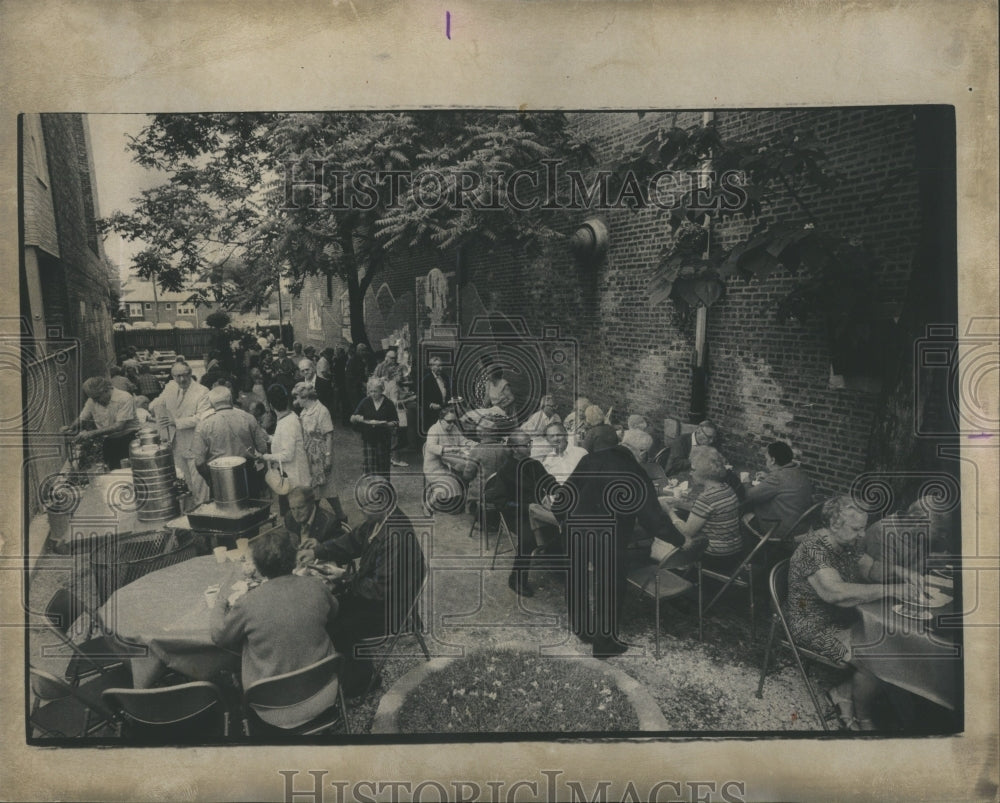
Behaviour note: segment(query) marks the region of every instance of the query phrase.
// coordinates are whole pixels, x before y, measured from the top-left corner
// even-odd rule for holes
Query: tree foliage
[[[105,229],[147,244],[132,265],[141,277],[154,278],[166,289],[182,290],[192,278],[208,278],[217,301],[229,309],[250,310],[262,302],[282,275],[297,293],[309,275],[337,275],[348,285],[353,339],[364,340],[363,295],[392,258],[416,248],[454,249],[475,243],[514,243],[531,252],[559,236],[555,211],[523,214],[506,201],[507,186],[496,176],[522,170],[541,175],[546,157],[586,161],[587,147],[573,138],[562,114],[521,114],[482,112],[387,112],[359,113],[156,115],[129,146],[137,163],[164,173],[166,181],[136,197],[132,212],[117,212],[102,222]],[[426,184],[397,178],[402,173],[442,177],[438,190],[449,197],[462,188],[469,203],[426,204]],[[500,193],[494,208],[484,210],[482,200],[488,192]]]

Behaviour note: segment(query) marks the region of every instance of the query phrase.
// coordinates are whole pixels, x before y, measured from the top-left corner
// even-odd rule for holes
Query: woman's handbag
[[[283,470],[280,461],[271,461],[265,476],[265,480],[269,488],[276,494],[280,496],[285,496],[291,491],[292,487],[287,475]]]

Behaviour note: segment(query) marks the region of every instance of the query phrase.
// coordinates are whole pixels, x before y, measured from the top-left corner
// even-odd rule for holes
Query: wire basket
[[[93,550],[90,561],[96,584],[100,604],[104,603],[116,590],[150,573],[195,557],[196,545],[190,533],[167,530],[162,532],[158,530],[113,537]]]

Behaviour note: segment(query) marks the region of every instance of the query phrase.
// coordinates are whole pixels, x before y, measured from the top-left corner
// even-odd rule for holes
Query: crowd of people
[[[517,543],[508,584],[514,594],[528,598],[535,593],[530,578],[535,561],[563,569],[570,627],[602,659],[628,650],[620,634],[627,571],[637,543],[663,541],[679,550],[678,566],[699,564],[727,576],[738,570],[753,545],[753,532],[766,532],[791,555],[789,606],[792,629],[803,644],[850,667],[849,623],[854,605],[886,597],[910,600],[923,593],[919,571],[932,544],[901,543],[892,528],[866,528],[868,516],[848,497],[833,498],[822,509],[822,528],[809,531],[803,516],[814,506],[814,482],[786,442],[772,441],[763,452],[764,471],[736,473],[720,448],[720,428],[707,420],[654,449],[653,428],[641,413],[616,416],[581,396],[563,419],[554,396],[542,395],[535,410],[520,420],[518,400],[499,363],[485,362],[469,403],[460,397],[439,356],[431,356],[418,383],[394,347],[377,357],[367,346],[321,350],[295,343],[290,350],[261,336],[244,338],[226,358],[211,354],[200,383],[183,357],[176,358],[165,386],[153,388],[141,360],[131,353],[110,374],[83,383],[88,399],[74,428],[92,422],[77,438],[103,438],[106,463],[113,468],[125,455],[144,408],[165,442],[173,444],[175,462],[197,504],[212,498],[209,462],[220,456],[244,456],[252,460],[251,485],[255,494],[275,491],[285,527],[254,544],[254,561],[273,582],[266,595],[289,594],[216,614],[215,631],[221,645],[243,644],[246,676],[276,675],[335,650],[348,654],[361,641],[389,631],[418,589],[425,573],[424,558],[407,517],[395,506],[371,513],[357,529],[348,528],[336,477],[335,422],[353,427],[362,439],[362,465],[346,474],[365,482],[392,483],[392,468],[407,466],[398,456],[406,440],[406,418],[418,415],[417,433],[423,437],[424,514],[502,511]],[[317,560],[360,565],[341,596],[328,599],[290,577],[294,567]],[[855,727],[868,728],[878,680],[857,667],[834,697]],[[329,633],[329,643],[276,651],[294,629]],[[371,662],[349,660],[345,680],[354,690],[371,681]],[[662,497],[653,480],[690,485],[688,497]],[[934,518],[934,547],[942,547],[950,525]],[[615,523],[604,532],[576,525],[596,518]],[[928,513],[926,499],[913,509]]]

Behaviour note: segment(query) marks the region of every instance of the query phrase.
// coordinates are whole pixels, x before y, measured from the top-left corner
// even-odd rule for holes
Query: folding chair
[[[56,591],[50,599],[44,612],[44,622],[46,629],[57,637],[61,644],[72,653],[64,677],[74,686],[83,678],[101,674],[123,664],[122,649],[103,636],[91,637],[96,624],[94,612],[88,611],[82,602],[65,586]],[[72,627],[85,614],[87,618],[87,629],[80,642],[75,641],[70,633]]]
[[[792,652],[819,720],[824,730],[829,730],[824,714],[803,662],[803,658],[810,660],[833,669],[842,670],[849,668],[845,663],[833,661],[818,653],[797,645],[790,631],[784,611],[788,590],[789,559],[785,559],[776,564],[771,571],[769,579],[769,587],[772,609],[772,619],[756,696],[761,699],[772,645],[779,622],[786,637],[783,642]]]
[[[298,670],[258,681],[246,687],[243,694],[244,726],[246,736],[276,734],[291,736],[311,736],[329,731],[342,722],[347,733],[351,732],[347,709],[342,686],[339,682],[339,672],[343,656],[338,653]],[[308,700],[337,682],[336,702],[305,723],[289,727],[285,727],[265,721],[258,714],[265,713],[278,714]]]
[[[702,604],[702,591],[700,582],[694,583],[677,575],[669,567],[681,568],[684,564],[678,562],[677,551],[672,551],[656,564],[648,564],[634,569],[627,574],[627,582],[637,588],[644,594],[652,598],[655,612],[655,658],[660,659],[660,604],[663,600],[673,598],[685,593],[697,585],[699,639],[703,639]],[[700,571],[700,563],[697,565]]]
[[[815,527],[817,523],[818,513],[826,502],[825,498],[814,495],[814,504],[801,514],[797,520],[790,527],[783,540],[787,541],[790,546],[801,541],[804,536]]]
[[[28,719],[29,725],[43,736],[56,738],[77,737],[87,737],[105,728],[114,731],[114,711],[103,702],[100,695],[104,689],[130,679],[125,677],[123,667],[82,684],[72,685],[65,680],[30,665],[30,686],[33,699]]]
[[[752,536],[757,538],[757,542],[735,570],[729,575],[702,567],[700,571],[702,577],[706,577],[723,583],[720,589],[704,608],[706,614],[711,608],[730,587],[734,586],[748,589],[750,608],[750,619],[751,643],[755,642],[756,636],[755,595],[753,577],[754,559],[775,534],[779,525],[775,522],[763,535],[753,527],[749,520],[753,514],[745,514],[741,522],[743,526]]]
[[[173,686],[146,689],[112,688],[104,691],[102,697],[106,704],[118,713],[118,735],[133,738],[137,741],[151,743],[168,743],[195,739],[202,740],[221,725],[221,737],[229,737],[229,708],[220,688],[213,683],[205,681],[196,681]]]
[[[479,526],[483,535],[485,544],[488,550],[489,524],[491,514],[497,517],[497,540],[495,544],[491,568],[495,568],[497,556],[517,551],[517,541],[508,525],[500,507],[485,500],[497,479],[497,473],[492,473],[483,484],[482,491],[479,496],[479,507],[477,513],[474,517],[468,534],[470,538],[474,537],[475,529]],[[511,549],[500,550],[500,544],[502,536],[506,536]]]
[[[376,649],[389,639],[384,651],[380,652],[377,667],[370,680],[362,700],[370,693],[385,664],[402,636],[413,636],[417,641],[424,655],[426,661],[430,661],[430,654],[423,635],[424,624],[419,612],[419,605],[429,577],[429,572],[424,578],[418,591],[410,603],[404,616],[400,621],[398,627],[388,634],[361,640],[355,646],[355,655],[363,658],[374,657]]]

